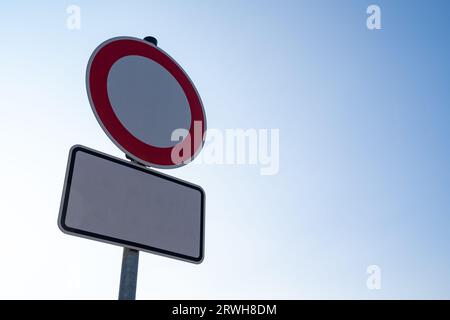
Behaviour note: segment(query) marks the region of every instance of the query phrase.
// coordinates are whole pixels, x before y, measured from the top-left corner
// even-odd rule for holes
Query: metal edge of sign
[[[203,188],[197,185],[168,175],[157,171],[151,170],[142,166],[96,150],[78,144],[71,147],[69,154],[64,183],[57,224],[59,228],[63,233],[74,236],[128,248],[150,253],[168,258],[185,261],[196,264],[202,263],[204,259],[205,245],[205,192]],[[200,257],[194,257],[149,246],[143,245],[129,241],[123,240],[69,227],[65,224],[65,220],[68,203],[71,182],[74,166],[75,153],[80,150],[88,153],[138,170],[161,178],[167,180],[198,190],[201,194],[200,245]]]
[[[159,47],[149,42],[139,38],[127,36],[118,36],[106,40],[96,47],[94,51],[91,54],[87,65],[85,78],[85,82],[89,103],[98,123],[99,123],[102,129],[112,142],[123,152],[138,162],[150,167],[153,167],[165,169],[171,169],[181,167],[193,161],[202,149],[205,143],[207,128],[207,124],[206,115],[202,100],[195,85],[189,76],[181,66],[167,53]],[[141,42],[149,46],[152,46],[163,53],[165,55],[183,72],[189,81],[197,96],[198,97],[203,114],[203,133],[201,146],[193,154],[188,161],[184,161],[178,164],[172,165],[162,165],[149,162],[139,158],[133,154],[120,144],[116,140],[105,127],[98,114],[91,96],[89,80],[91,65],[98,51],[99,51],[105,46],[112,42],[118,40],[132,40]],[[178,82],[178,78],[174,80]]]

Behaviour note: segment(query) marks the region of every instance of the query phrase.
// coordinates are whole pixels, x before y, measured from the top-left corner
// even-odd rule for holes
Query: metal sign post
[[[136,296],[137,278],[138,272],[139,252],[138,250],[130,249],[125,247],[123,250],[122,265],[121,269],[120,284],[118,300],[135,300]]]
[[[136,300],[136,295],[137,282],[139,259],[139,251],[137,250],[124,247],[123,252],[121,268],[120,282],[118,300]],[[139,165],[138,162],[130,158],[125,154],[126,158]],[[156,46],[156,39],[154,39],[154,43]]]

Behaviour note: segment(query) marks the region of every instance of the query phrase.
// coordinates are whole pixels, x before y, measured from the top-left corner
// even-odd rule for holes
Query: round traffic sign
[[[206,127],[206,117],[200,97],[193,83],[181,67],[165,52],[151,42],[131,37],[118,37],[107,40],[95,49],[89,60],[86,77],[87,92],[92,109],[103,130],[120,149],[133,159],[148,166],[167,168],[182,166],[192,160],[201,149],[204,143]]]

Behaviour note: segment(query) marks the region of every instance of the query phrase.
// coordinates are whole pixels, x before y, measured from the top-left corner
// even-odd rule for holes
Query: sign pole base
[[[137,275],[138,273],[139,251],[134,249],[124,248],[123,251],[122,265],[121,269],[120,286],[118,300],[135,300],[136,298]]]

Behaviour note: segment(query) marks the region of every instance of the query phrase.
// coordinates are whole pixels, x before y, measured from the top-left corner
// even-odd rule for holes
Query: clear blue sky
[[[203,265],[192,265],[142,253],[137,298],[450,298],[450,126],[450,26],[448,1],[308,1],[114,1],[34,2],[16,1],[3,4],[0,16],[2,35],[0,86],[0,140],[3,152],[0,161],[0,239],[2,255],[0,266],[0,298],[116,298],[119,280],[121,248],[63,235],[56,224],[68,150],[77,142],[117,156],[123,156],[100,129],[89,107],[84,84],[85,67],[92,50],[105,39],[121,35],[141,37],[152,35],[159,39],[159,45],[185,68],[202,96],[210,128],[280,128],[280,174],[261,177],[258,166],[192,165],[168,172],[203,186],[207,194],[206,256]],[[371,3],[381,6],[383,29],[371,31],[366,28],[366,9]],[[366,289],[366,267],[375,264],[382,269],[382,290]],[[66,7],[72,3],[81,7],[81,30],[68,30]]]

